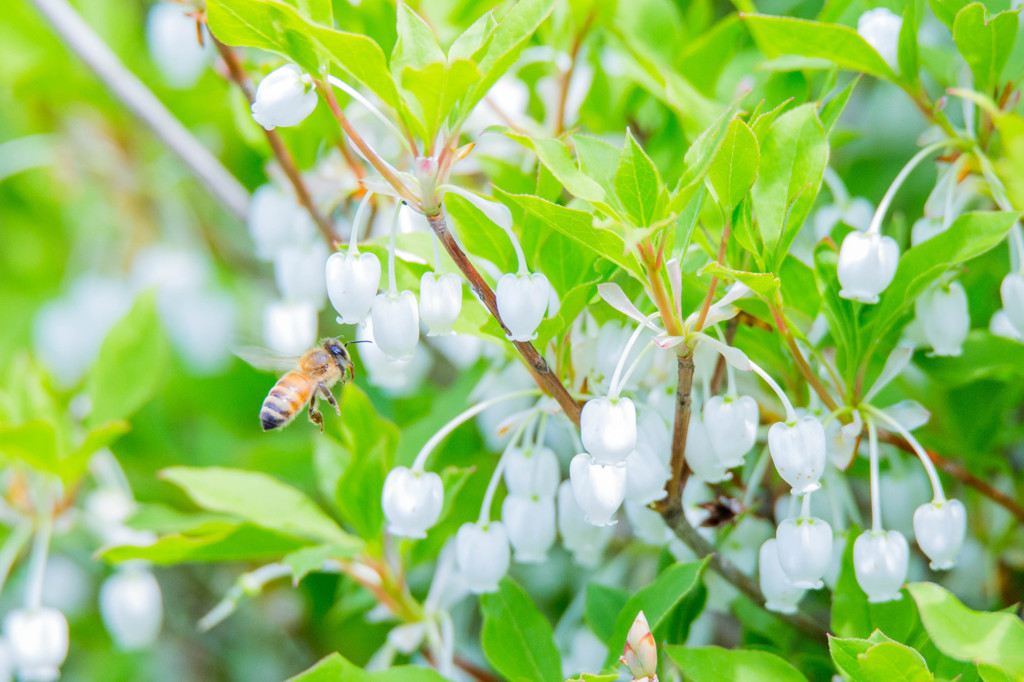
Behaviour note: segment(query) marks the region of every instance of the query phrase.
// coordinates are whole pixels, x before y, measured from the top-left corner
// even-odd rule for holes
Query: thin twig
[[[277,131],[263,129],[277,162],[291,183],[297,199],[313,220],[329,248],[334,248],[337,237],[332,226],[315,205],[304,180],[291,153]],[[245,72],[234,50],[214,37],[213,42],[227,67],[230,78],[241,89],[250,105],[255,101],[255,92],[252,83]]]
[[[212,195],[240,220],[246,221],[250,196],[246,189],[209,150],[205,148],[138,78],[127,68],[66,0],[30,0],[70,48],[98,77],[129,110],[144,122],[167,147],[180,158]]]
[[[698,318],[693,329],[698,331],[702,329],[706,320],[716,289],[719,280],[717,276],[713,276],[706,295],[702,304]],[[723,229],[722,235],[720,239],[717,262],[718,266],[723,266],[727,247],[731,231],[731,219],[727,217]]]
[[[783,337],[793,356],[799,370],[805,379],[829,410],[833,411],[839,408],[835,400],[828,392],[824,385],[808,364],[787,325],[779,308],[770,304],[769,307],[779,333]]]
[[[685,458],[685,454],[692,403],[692,383],[694,371],[693,354],[677,357],[678,380],[676,395],[676,406],[671,445],[670,478],[666,484],[666,499],[670,505],[673,500],[680,497],[689,473]]]
[[[596,16],[596,9],[589,12],[574,40],[570,53],[570,65],[562,75],[555,124],[555,136],[561,135],[565,128],[565,118],[568,96],[582,43],[587,35]]]
[[[467,280],[475,294],[501,326],[507,331],[498,311],[494,292],[477,270],[456,242],[448,227],[446,217],[442,209],[437,214],[426,216],[432,230]],[[558,377],[551,372],[546,361],[531,343],[514,341],[513,344],[523,357],[535,380],[539,386],[556,399],[566,416],[578,427],[581,408],[564,387]]]

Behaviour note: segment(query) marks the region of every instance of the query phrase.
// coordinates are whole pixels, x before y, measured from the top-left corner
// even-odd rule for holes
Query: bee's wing
[[[232,349],[233,353],[238,357],[255,368],[268,371],[283,371],[295,368],[300,360],[300,356],[289,356],[278,353],[268,348],[257,346],[240,346]]]

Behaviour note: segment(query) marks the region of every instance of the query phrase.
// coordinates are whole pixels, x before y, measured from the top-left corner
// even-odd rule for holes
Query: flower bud
[[[580,432],[584,449],[593,456],[594,460],[603,464],[615,464],[624,462],[625,458],[636,448],[637,439],[636,414],[634,403],[628,398],[620,398],[613,400],[607,397],[601,397],[587,401],[583,406],[580,417]]]
[[[268,348],[283,355],[300,355],[306,351],[315,343],[318,325],[316,307],[308,302],[289,303],[285,302],[271,302],[264,307],[264,340]]]
[[[426,538],[426,531],[436,523],[443,507],[444,493],[440,477],[434,472],[415,472],[402,465],[391,470],[387,476],[383,486],[382,501],[383,510],[388,522],[388,531],[394,535],[412,538]]]
[[[507,574],[510,562],[510,552],[508,535],[502,522],[491,522],[485,527],[472,523],[464,523],[456,534],[456,554],[458,569],[472,592],[478,594],[496,591],[500,580]]]
[[[793,583],[782,569],[779,559],[779,550],[777,540],[773,538],[766,541],[761,545],[758,556],[758,567],[760,588],[766,600],[765,608],[776,612],[790,614],[796,612],[798,603],[804,594],[804,590]]]
[[[626,666],[635,680],[655,676],[657,672],[657,646],[653,634],[642,610],[637,615],[628,632],[623,654],[619,661]]]
[[[899,247],[893,239],[876,233],[851,232],[844,239],[838,259],[837,272],[841,287],[840,296],[849,299],[866,303],[877,303],[880,295],[890,284],[895,274],[899,259]]]
[[[134,650],[147,647],[153,643],[160,630],[163,614],[160,585],[150,571],[137,568],[126,568],[107,578],[100,590],[99,598],[101,615],[105,626],[117,645],[123,650]]]
[[[970,329],[970,322],[967,297],[963,287],[957,280],[944,287],[940,286],[929,289],[915,300],[915,314],[923,328],[925,337],[932,346],[934,356],[961,356],[962,346]]]
[[[529,497],[554,497],[560,481],[560,469],[557,455],[548,447],[539,445],[526,448],[513,448],[505,454],[506,462],[504,474],[507,487],[510,495]]]
[[[371,312],[374,334],[374,342],[390,359],[404,359],[412,356],[419,339],[419,317],[415,295],[410,291],[403,291],[396,295],[389,293],[378,294],[374,300]]]
[[[864,40],[869,43],[882,58],[888,63],[890,67],[897,68],[898,64],[897,52],[902,21],[901,17],[886,8],[876,8],[863,13],[858,20],[857,31]]]
[[[702,416],[709,439],[723,466],[729,468],[742,465],[745,454],[752,448],[756,441],[759,412],[757,402],[751,396],[742,396],[736,399],[714,395],[703,407]]]
[[[496,303],[501,319],[508,331],[509,340],[526,342],[531,341],[537,337],[536,331],[544,317],[552,299],[553,290],[546,277],[541,272],[528,275],[518,275],[506,272],[498,281],[496,288]]]
[[[930,567],[934,570],[945,570],[953,568],[963,542],[966,530],[966,513],[963,504],[955,498],[942,503],[932,502],[921,505],[915,512],[913,518],[914,535],[920,548],[931,560]]]
[[[584,511],[576,501],[571,480],[565,480],[559,486],[557,497],[558,527],[564,547],[572,553],[575,561],[585,567],[592,568],[598,566],[602,554],[613,534],[610,526],[594,526],[587,521]]]
[[[768,439],[770,454],[780,476],[791,485],[793,494],[800,495],[816,490],[821,487],[819,481],[824,471],[826,446],[824,429],[816,417],[804,416],[792,425],[780,422],[772,425],[769,430]]]
[[[553,495],[544,497],[532,496],[528,497],[511,494],[505,498],[502,507],[502,521],[506,529],[510,543],[515,551],[515,561],[523,563],[536,563],[546,561],[548,552],[555,541],[556,531],[555,502]]]
[[[828,523],[818,518],[790,518],[780,523],[776,533],[777,547],[779,562],[786,575],[795,586],[804,589],[820,589],[823,584],[821,579],[827,571],[830,565],[833,537],[832,529]]]
[[[587,521],[596,526],[612,525],[616,522],[612,518],[624,499],[626,484],[626,468],[620,464],[599,464],[589,453],[581,453],[576,455],[570,463],[570,479],[575,500],[584,512]]]
[[[458,318],[462,308],[462,284],[460,279],[455,273],[439,273],[425,272],[421,278],[420,287],[420,314],[423,321],[429,329],[428,336],[435,336],[451,334],[453,325]]]
[[[34,609],[17,609],[8,613],[3,622],[3,632],[9,644],[17,671],[19,680],[27,682],[50,682],[60,677],[60,667],[68,654],[69,640],[68,624],[64,615],[58,610],[46,607],[41,607]]]
[[[886,602],[901,599],[900,590],[907,576],[909,555],[908,545],[904,536],[897,531],[869,531],[862,533],[855,541],[853,555],[854,568],[857,581],[872,603]]]
[[[1017,272],[1006,275],[1002,281],[1000,290],[1004,313],[1019,335],[1024,336],[1024,274]]]
[[[626,485],[626,499],[641,504],[646,504],[664,498],[666,494],[664,487],[667,480],[672,476],[668,468],[653,451],[645,447],[639,447],[626,456],[625,465],[627,474]]]
[[[285,127],[293,126],[301,122],[315,109],[318,99],[311,77],[293,64],[286,64],[271,72],[260,81],[255,94],[255,99],[251,107],[253,119],[268,131],[278,126]]]
[[[728,479],[731,475],[720,459],[711,442],[704,424],[700,410],[693,410],[690,415],[687,433],[686,449],[684,454],[687,463],[697,479],[710,483],[720,482]]]
[[[338,313],[340,324],[361,324],[372,307],[380,283],[381,273],[381,264],[376,255],[366,252],[355,254],[336,252],[328,258],[326,266],[326,283],[328,296],[333,306]]]

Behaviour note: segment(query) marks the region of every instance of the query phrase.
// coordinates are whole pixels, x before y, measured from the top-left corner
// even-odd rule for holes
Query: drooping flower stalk
[[[872,516],[872,532],[882,532],[881,506],[880,502],[879,458],[876,428],[873,419],[867,419],[867,425],[869,440],[870,493]]]
[[[489,481],[481,506],[477,522],[478,526],[486,526],[490,521],[490,512],[497,489],[508,460],[508,453],[517,447],[522,439],[528,425],[532,420],[532,415],[528,415],[515,431],[502,453]]]
[[[898,190],[909,175],[925,158],[942,149],[960,144],[959,140],[946,139],[926,146],[914,155],[897,175],[880,202],[866,232],[868,234],[879,234],[881,230],[881,223]]]
[[[792,404],[781,388],[773,378],[758,365],[750,360],[750,368],[768,384],[783,404],[786,414],[786,424],[793,424],[797,422],[798,417]]]
[[[866,409],[875,417],[893,429],[907,441],[920,460],[930,480],[933,491],[934,502],[941,504],[946,500],[942,486],[935,467],[927,453],[916,438],[909,431],[883,411],[867,404]],[[869,419],[869,429],[873,428]]]

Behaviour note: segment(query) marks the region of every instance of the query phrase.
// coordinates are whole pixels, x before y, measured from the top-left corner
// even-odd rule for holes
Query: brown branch
[[[1024,522],[1024,509],[1019,502],[1012,497],[1000,491],[985,481],[977,477],[960,464],[949,459],[929,449],[924,450],[934,464],[943,472],[966,485],[972,488],[1013,514],[1020,522]],[[916,454],[910,444],[900,435],[879,429],[879,439],[911,454]]]
[[[322,214],[315,205],[293,157],[277,131],[263,129],[276,159],[292,186],[298,201],[309,214],[313,220],[329,248],[333,248],[337,238],[332,225]],[[255,90],[233,49],[215,38],[213,41],[227,68],[230,79],[241,89],[250,105],[255,101]]]
[[[649,241],[644,241],[640,246],[640,254],[647,271],[651,297],[657,308],[668,336],[680,336],[680,329],[676,319],[675,309],[660,273],[660,269],[657,263],[657,257]]]
[[[497,308],[495,294],[456,242],[449,229],[444,212],[440,210],[437,214],[426,216],[432,230],[469,283],[472,290],[505,331],[508,331],[501,319]],[[525,360],[528,368],[539,386],[556,399],[566,415],[578,429],[581,408],[564,387],[558,377],[551,372],[545,359],[530,342],[513,341],[513,344]]]
[[[693,354],[677,357],[678,378],[675,416],[671,443],[670,478],[666,485],[666,504],[671,505],[675,499],[681,499],[681,493],[689,473],[685,459],[685,453],[691,409],[692,397],[691,397],[694,368]]]
[[[702,304],[698,318],[694,326],[694,330],[699,331],[703,328],[719,280],[717,276],[713,276],[712,280]],[[731,230],[731,219],[727,217],[724,226],[719,246],[717,262],[719,266],[724,265],[725,254]]]
[[[765,599],[757,583],[726,559],[717,554],[714,547],[698,533],[687,520],[681,502],[681,495],[670,499],[660,510],[662,517],[678,538],[686,544],[699,558],[710,557],[709,566],[757,605],[764,607]],[[824,640],[827,628],[805,613],[783,614],[772,612],[772,614],[819,640]]]
[[[835,400],[828,392],[821,380],[813,371],[803,356],[778,307],[770,304],[769,307],[779,333],[784,339],[794,359],[801,374],[829,410],[833,411],[839,408]]]

